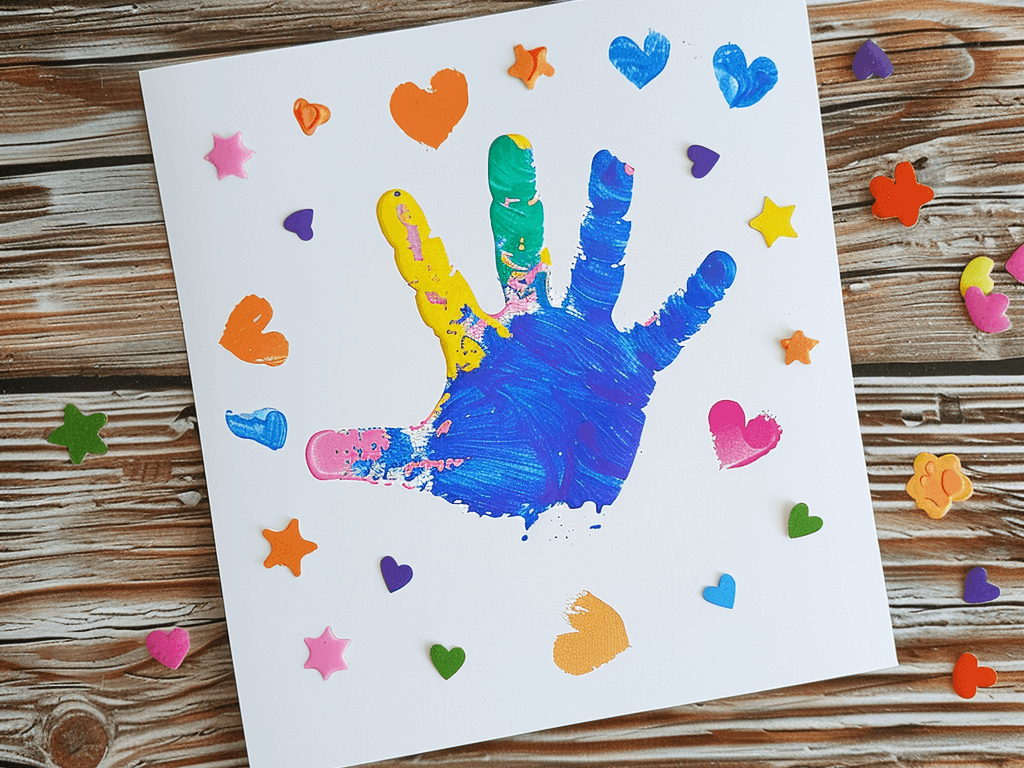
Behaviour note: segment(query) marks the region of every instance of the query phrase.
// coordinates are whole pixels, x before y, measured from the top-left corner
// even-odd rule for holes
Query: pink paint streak
[[[447,298],[446,298],[435,292],[431,291],[424,292],[424,294],[428,301],[433,304],[440,305],[447,305]]]
[[[440,472],[450,468],[460,466],[466,459],[455,459],[449,458],[445,460],[422,460],[408,463],[403,470],[407,476],[416,469],[425,468],[434,469]]]
[[[422,247],[422,243],[418,229],[415,225],[409,222],[409,212],[407,207],[403,204],[399,204],[396,209],[399,219],[405,227],[407,232],[407,239],[414,256],[414,260],[419,261],[423,261]]]

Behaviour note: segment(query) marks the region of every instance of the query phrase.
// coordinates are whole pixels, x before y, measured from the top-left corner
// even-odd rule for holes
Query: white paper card
[[[187,342],[248,756],[254,768],[343,766],[587,720],[864,672],[896,663],[854,399],[813,64],[804,3],[580,0],[501,16],[151,70],[141,78]],[[273,553],[263,530],[283,531],[293,518],[316,549],[301,558],[301,572],[263,562]],[[324,679],[305,641],[328,628],[343,641],[345,665]],[[530,88],[506,71],[528,51],[544,46],[551,68]],[[466,661],[446,680],[431,662],[433,645],[463,648]],[[781,342],[799,330],[818,341],[806,361],[788,363]],[[790,513],[801,502],[823,523],[818,531],[790,539]],[[459,77],[444,74],[433,95],[415,93],[444,69],[464,76],[469,105],[456,123]],[[750,226],[768,197],[782,208],[764,234]],[[385,555],[412,569],[412,580],[381,571]],[[244,159],[215,145],[214,135],[255,153]],[[687,158],[692,144],[721,156],[704,176],[710,155]],[[312,208],[312,222],[282,226],[292,213]],[[530,153],[541,205],[531,196]],[[566,611],[582,593],[585,613]],[[687,281],[702,264],[703,284]]]

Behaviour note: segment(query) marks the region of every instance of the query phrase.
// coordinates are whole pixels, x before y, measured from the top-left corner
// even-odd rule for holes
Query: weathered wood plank
[[[30,2],[9,9],[3,16],[11,44],[0,58],[0,97],[6,108],[0,139],[0,165],[88,163],[82,168],[17,174],[0,181],[0,362],[0,377],[128,374],[184,376],[187,372],[181,332],[136,74],[141,67],[227,51],[240,44],[248,50],[519,7],[529,2],[435,2],[398,9],[366,2],[335,5],[299,1],[274,5],[274,22],[256,36],[239,34],[263,9],[214,5],[197,14],[189,4],[96,7],[71,3],[58,8]],[[915,5],[913,13],[898,5],[860,2],[812,7],[811,13],[852,352],[855,363],[920,362],[1002,359],[1019,356],[1024,348],[1024,302],[1010,301],[1015,328],[994,337],[976,332],[955,292],[959,271],[972,257],[988,256],[1000,264],[1024,240],[1021,142],[1024,138],[1024,36],[1013,6],[997,3],[968,6],[931,0]],[[938,195],[914,230],[872,218],[867,183],[902,159],[911,159]],[[853,52],[867,34],[884,43],[900,70],[892,79],[856,82],[848,65]],[[999,269],[996,288],[1014,298],[1022,289]],[[71,44],[59,31],[72,24],[83,33]]]
[[[99,4],[79,0],[56,6],[46,2],[21,0],[7,5],[0,17],[4,26],[5,46],[0,55],[0,65],[41,61],[55,63],[72,61],[134,57],[157,58],[191,52],[221,55],[333,39],[473,17],[545,4],[545,0],[419,0],[414,3],[384,3],[365,0],[290,0],[273,4],[216,0],[198,6],[194,3],[171,0],[145,3]]]
[[[901,668],[895,670],[609,720],[388,762],[382,765],[619,765],[626,761],[662,766],[746,765],[754,761],[780,766],[877,765],[1019,765],[1024,749],[1024,645],[1019,641],[1024,608],[1024,385],[1013,377],[857,381],[858,404]],[[0,758],[16,765],[47,766],[48,730],[61,708],[73,704],[98,717],[113,735],[103,765],[119,768],[147,763],[243,767],[245,759],[190,390],[9,395],[0,400],[0,526],[0,596],[5,618],[0,627]],[[903,491],[915,454],[922,450],[958,452],[975,483],[976,495],[936,522],[917,509]],[[73,467],[62,448],[45,443],[45,434],[60,424],[66,401],[110,417],[102,433],[111,450]],[[1000,673],[999,684],[968,703],[954,696],[948,680],[953,661],[968,649]],[[178,673],[150,660],[142,644],[149,630],[187,626],[195,648]],[[984,564],[1004,595],[994,604],[973,607],[962,602],[963,577],[976,564]]]

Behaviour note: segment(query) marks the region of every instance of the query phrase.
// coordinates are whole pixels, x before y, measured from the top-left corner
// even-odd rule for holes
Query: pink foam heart
[[[1018,282],[1024,283],[1024,244],[1016,249],[1007,262],[1005,266],[1006,271],[1012,275]]]
[[[1011,324],[1009,320],[1005,315],[1009,300],[1006,295],[993,292],[987,295],[977,286],[970,286],[966,292],[964,298],[970,318],[981,331],[992,334],[1007,330]]]
[[[190,648],[190,638],[187,630],[180,628],[175,628],[168,632],[155,630],[148,634],[145,643],[148,650],[155,660],[171,669],[177,669],[181,664]]]
[[[709,426],[713,437],[715,451],[720,462],[720,468],[734,468],[749,464],[765,455],[777,446],[781,437],[782,431],[775,419],[765,415],[760,415],[747,422],[742,407],[736,402],[729,400],[722,400],[713,405],[708,416]]]

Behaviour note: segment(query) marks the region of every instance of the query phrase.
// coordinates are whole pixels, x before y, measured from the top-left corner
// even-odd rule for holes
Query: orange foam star
[[[972,482],[963,474],[959,458],[952,454],[946,454],[940,458],[930,453],[921,453],[915,458],[914,469],[915,473],[906,486],[907,493],[914,499],[918,507],[923,510],[933,519],[938,519],[944,516],[952,506],[952,502],[965,500],[973,494]]]
[[[554,69],[546,60],[547,51],[546,47],[540,47],[530,50],[525,49],[520,43],[513,48],[517,60],[508,70],[509,75],[521,79],[528,88],[532,90],[541,75],[552,76],[556,73]]]
[[[318,545],[311,541],[306,540],[299,534],[298,519],[292,519],[286,528],[281,531],[274,531],[270,529],[263,529],[263,535],[271,545],[271,552],[264,562],[264,566],[269,569],[276,565],[286,565],[297,578],[301,572],[301,559],[317,549]]]
[[[883,176],[875,177],[870,183],[869,189],[875,200],[872,210],[873,215],[880,219],[896,217],[905,227],[912,227],[917,223],[921,206],[934,199],[934,192],[931,188],[916,181],[916,175],[912,164],[904,161],[896,165],[893,180]]]
[[[780,343],[785,351],[785,364],[788,365],[795,361],[798,361],[807,365],[811,364],[809,353],[820,341],[805,336],[802,330],[797,330],[790,338],[781,340]]]

